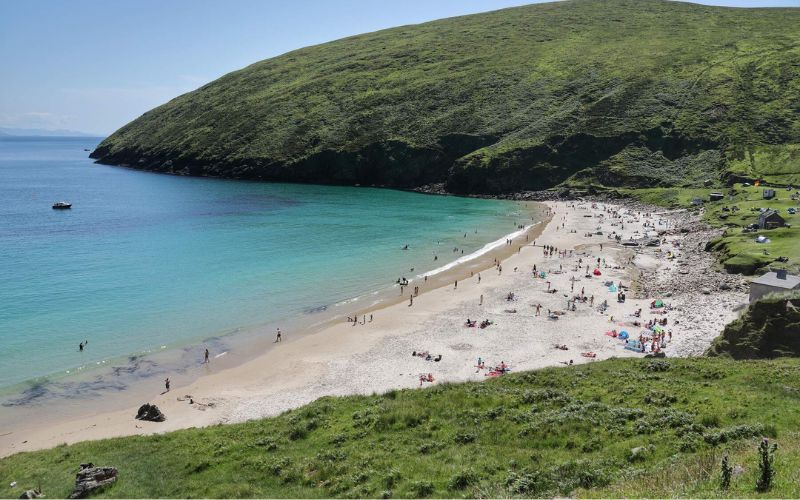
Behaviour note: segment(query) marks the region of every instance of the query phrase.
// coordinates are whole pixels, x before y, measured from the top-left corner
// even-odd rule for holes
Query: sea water
[[[481,250],[532,219],[521,204],[507,201],[434,196],[383,189],[249,182],[169,176],[93,164],[87,154],[101,139],[85,138],[5,138],[0,138],[0,392],[59,377],[128,356],[149,353],[267,324],[273,325],[386,289],[402,277],[413,278]],[[61,200],[73,203],[71,210],[53,210],[51,205]],[[79,353],[79,343],[89,341],[85,350]]]

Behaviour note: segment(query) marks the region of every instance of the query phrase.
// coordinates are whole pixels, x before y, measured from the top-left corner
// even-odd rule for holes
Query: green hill
[[[563,182],[598,182],[610,186],[655,186],[688,185],[707,178],[722,180],[730,176],[770,174],[778,180],[797,179],[800,125],[800,9],[730,9],[659,0],[574,0],[515,8],[390,29],[308,47],[253,64],[151,110],[107,138],[91,155],[102,163],[180,174],[256,179],[411,187],[443,181],[451,192],[500,192],[551,187]]]
[[[48,498],[64,497],[70,492],[79,463],[119,467],[119,481],[101,494],[106,497],[531,497],[575,495],[581,497],[799,497],[800,489],[800,414],[796,411],[800,395],[800,364],[799,360],[741,361],[719,358],[652,360],[627,358],[568,367],[518,373],[480,383],[444,384],[421,390],[392,391],[383,395],[325,398],[272,419],[143,437],[131,437],[83,443],[36,452],[19,454],[0,460],[0,497],[18,497],[22,489],[40,484]],[[779,444],[773,488],[765,495],[754,492],[758,472],[756,447],[761,436],[768,436]],[[726,453],[736,469],[728,492],[719,490],[720,459]]]
[[[739,318],[726,326],[721,335],[714,342],[706,354],[714,356],[727,356],[737,359],[748,359],[790,357],[800,357],[800,291],[789,294],[768,296],[751,304],[746,312]]]

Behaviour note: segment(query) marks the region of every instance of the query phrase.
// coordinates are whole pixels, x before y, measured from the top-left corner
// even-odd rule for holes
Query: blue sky
[[[378,29],[536,2],[526,0],[139,0],[0,0],[0,127],[67,129],[108,134],[151,108],[233,70],[292,49]],[[800,7],[800,0],[710,0],[697,3],[743,7],[782,6]]]

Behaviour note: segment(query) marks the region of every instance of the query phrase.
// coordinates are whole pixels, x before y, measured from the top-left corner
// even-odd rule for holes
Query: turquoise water
[[[152,351],[259,325],[280,325],[282,321],[393,285],[397,277],[418,275],[478,249],[512,231],[528,218],[514,202],[440,197],[380,189],[258,183],[166,176],[92,164],[85,149],[92,149],[100,140],[80,138],[0,138],[0,372],[0,389],[131,354]],[[63,199],[74,204],[70,211],[51,210],[52,203]],[[78,343],[89,340],[86,351],[78,353]]]

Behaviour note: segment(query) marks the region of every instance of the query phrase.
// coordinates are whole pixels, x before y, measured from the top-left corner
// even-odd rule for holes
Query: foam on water
[[[422,274],[415,276],[418,278],[430,277],[441,273],[451,269],[459,265],[476,259],[492,251],[505,245],[507,240],[513,239],[524,234],[530,229],[542,222],[537,223],[525,226],[521,229],[496,240],[485,245],[481,248],[470,254],[461,257],[453,261],[442,266]]]

